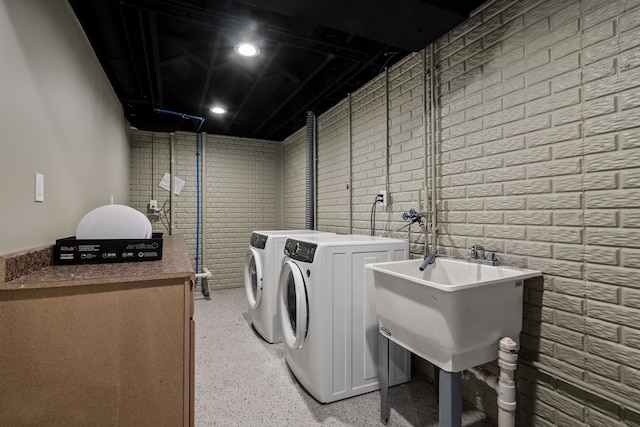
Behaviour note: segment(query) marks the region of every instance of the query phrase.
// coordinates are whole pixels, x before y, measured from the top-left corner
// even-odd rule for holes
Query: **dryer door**
[[[260,254],[255,248],[250,248],[246,255],[244,269],[244,280],[246,293],[250,309],[255,309],[259,306],[262,296],[263,276],[263,272]]]
[[[303,274],[298,266],[294,261],[288,260],[284,264],[281,270],[279,285],[279,310],[282,327],[283,336],[283,340],[289,348],[294,349],[302,347],[308,328],[308,303],[307,290]]]

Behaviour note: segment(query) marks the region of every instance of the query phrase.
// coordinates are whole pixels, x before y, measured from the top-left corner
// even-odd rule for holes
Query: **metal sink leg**
[[[389,419],[388,397],[389,379],[389,340],[379,332],[378,337],[378,343],[377,347],[378,355],[378,376],[380,384],[381,406],[381,422],[386,425]]]

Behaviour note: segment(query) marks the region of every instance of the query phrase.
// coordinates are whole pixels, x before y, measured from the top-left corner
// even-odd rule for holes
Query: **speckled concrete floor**
[[[211,291],[209,301],[197,292],[195,304],[196,334],[196,369],[195,422],[197,427],[214,426],[383,426],[380,420],[380,395],[378,391],[328,404],[319,403],[305,391],[288,369],[284,357],[282,344],[270,344],[260,338],[251,327],[244,288]],[[412,382],[391,388],[389,394],[389,404],[391,411],[388,426],[438,426],[438,410],[434,388],[421,373],[414,370]],[[463,426],[476,427],[496,426],[479,411],[464,407]]]

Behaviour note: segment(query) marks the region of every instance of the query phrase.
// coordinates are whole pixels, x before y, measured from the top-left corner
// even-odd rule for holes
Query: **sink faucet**
[[[430,264],[435,263],[436,254],[436,250],[430,252],[425,255],[423,261],[420,266],[418,270],[422,271]]]
[[[497,260],[494,252],[486,252],[485,256],[485,250],[483,246],[477,245],[473,245],[470,250],[470,256],[468,261],[473,263],[489,265],[497,265]]]
[[[471,258],[477,259],[479,258],[484,259],[485,257],[485,251],[483,246],[479,245],[473,245],[470,250],[471,254]]]

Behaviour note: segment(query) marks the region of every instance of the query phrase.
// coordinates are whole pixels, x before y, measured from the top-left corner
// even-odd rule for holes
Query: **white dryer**
[[[284,256],[283,248],[287,237],[297,235],[315,235],[319,234],[332,235],[333,233],[310,230],[262,230],[252,232],[248,251],[245,259],[244,270],[244,283],[249,307],[248,312],[255,330],[269,343],[277,343],[282,341],[282,336],[280,323],[277,313],[276,295],[279,276]]]
[[[365,264],[408,259],[408,242],[396,239],[355,235],[335,235],[331,236],[299,236],[287,239],[284,251],[287,257],[280,274],[278,296],[286,362],[294,375],[312,396],[324,404],[380,389],[377,373],[377,347],[378,331],[373,274],[364,268]],[[411,353],[396,344],[390,348],[389,384],[394,385],[409,381],[411,377]]]

